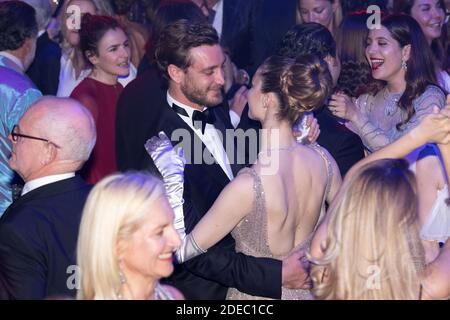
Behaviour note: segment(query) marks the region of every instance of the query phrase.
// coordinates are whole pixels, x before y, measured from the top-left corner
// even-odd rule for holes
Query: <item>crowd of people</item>
[[[450,299],[450,217],[448,177],[450,170],[450,1],[438,0],[100,0],[0,0],[0,299],[44,299],[179,300],[328,299],[349,300]]]

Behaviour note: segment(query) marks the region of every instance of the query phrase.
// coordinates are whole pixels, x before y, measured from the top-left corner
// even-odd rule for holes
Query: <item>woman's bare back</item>
[[[263,165],[264,161],[259,161],[253,166],[261,180],[262,188],[265,194],[265,206],[267,214],[267,223],[268,245],[273,256],[283,257],[290,253],[292,249],[308,240],[318,222],[323,204],[328,182],[333,172],[330,156],[319,147],[305,146],[299,145],[295,149],[275,151],[279,154],[278,160],[272,156],[272,165],[278,168],[274,174],[266,174],[268,167]]]

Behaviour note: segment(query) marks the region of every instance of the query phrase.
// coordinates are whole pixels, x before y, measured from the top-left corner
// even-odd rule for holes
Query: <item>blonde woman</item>
[[[79,234],[77,249],[77,261],[81,271],[81,286],[77,295],[77,299],[137,299],[141,300],[150,299],[183,299],[181,293],[173,287],[159,284],[159,278],[167,277],[173,272],[172,253],[181,244],[180,239],[173,226],[173,212],[164,194],[164,188],[158,179],[149,175],[138,173],[127,173],[113,175],[105,178],[94,187],[89,196],[84,209]]]
[[[420,125],[397,141],[364,159],[350,171],[342,188],[314,237],[311,247],[311,259],[314,263],[311,274],[314,284],[313,292],[318,299],[431,299],[448,298],[450,294],[450,252],[448,242],[435,261],[426,267],[424,251],[419,234],[418,202],[415,177],[405,160],[382,159],[403,157],[419,146],[431,142],[448,143],[443,148],[448,150],[450,139],[450,120],[444,111],[427,116]],[[448,153],[443,158],[448,158]]]

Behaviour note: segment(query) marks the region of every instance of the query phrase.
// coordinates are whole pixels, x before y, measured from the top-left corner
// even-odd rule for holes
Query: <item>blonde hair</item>
[[[334,29],[329,31],[333,34],[333,38],[335,35],[335,33],[338,29],[343,19],[343,15],[342,6],[339,2],[339,4],[336,10],[333,14],[333,23],[332,28]],[[297,0],[296,17],[296,24],[300,24],[304,22],[302,19],[300,9],[300,4],[301,0]],[[341,0],[327,0],[332,3],[336,1],[340,1]]]
[[[120,285],[118,253],[122,249],[118,247],[119,242],[126,241],[139,227],[146,214],[153,204],[164,195],[164,188],[159,180],[153,176],[141,173],[124,173],[109,176],[103,179],[92,189],[85,205],[80,226],[77,248],[77,262],[81,272],[81,286],[77,294],[77,299],[119,299]]]
[[[68,8],[74,0],[69,0],[64,3],[62,7],[58,16],[58,23],[60,31],[62,34],[61,41],[60,45],[64,54],[69,55],[73,48],[67,41],[64,33],[67,32],[66,19],[67,10]],[[96,15],[109,16],[113,16],[113,11],[111,6],[108,1],[100,0],[83,0],[86,1],[91,2],[94,6],[96,10]]]
[[[365,300],[386,299],[415,299],[419,298],[420,281],[424,264],[424,254],[418,231],[418,204],[415,185],[415,177],[404,160],[385,159],[373,162],[361,168],[341,189],[329,212],[330,218],[323,258],[313,261],[311,276],[314,283],[313,294],[320,299],[342,299],[346,300],[361,299]]]

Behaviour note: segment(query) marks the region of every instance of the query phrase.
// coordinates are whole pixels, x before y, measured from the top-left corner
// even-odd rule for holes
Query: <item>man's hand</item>
[[[239,90],[237,90],[233,97],[229,102],[229,106],[231,110],[235,112],[240,118],[242,115],[242,113],[245,106],[247,104],[248,98],[247,99],[248,90],[246,86],[241,86]]]
[[[309,261],[307,260],[305,252],[301,250],[297,250],[292,253],[287,257],[283,259],[282,266],[282,286],[288,289],[304,289],[306,290],[311,288],[311,280],[309,276]]]
[[[351,121],[356,121],[360,115],[360,110],[356,107],[355,102],[356,100],[351,98],[343,93],[336,93],[331,96],[328,107],[334,116]]]
[[[320,127],[317,120],[313,115],[314,114],[308,114],[307,117],[307,125],[309,128],[309,132],[307,137],[310,144],[311,143],[315,143],[317,140],[320,134]]]

